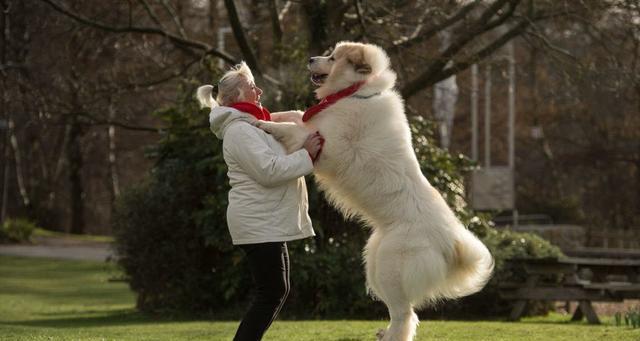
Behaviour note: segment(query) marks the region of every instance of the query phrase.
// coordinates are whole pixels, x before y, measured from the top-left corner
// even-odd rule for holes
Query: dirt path
[[[49,258],[56,259],[84,260],[103,261],[115,258],[114,253],[110,244],[106,243],[76,240],[68,238],[48,237],[35,237],[32,244],[0,244],[0,255]]]

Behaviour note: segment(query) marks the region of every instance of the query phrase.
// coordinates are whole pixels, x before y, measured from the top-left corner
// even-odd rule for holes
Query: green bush
[[[486,228],[487,232],[481,239],[490,250],[495,260],[495,268],[493,277],[481,292],[459,300],[446,303],[443,307],[438,307],[430,313],[442,316],[458,316],[462,317],[477,316],[507,316],[514,302],[501,299],[498,291],[500,283],[524,282],[526,280],[524,269],[511,267],[506,261],[512,258],[538,258],[557,257],[561,255],[561,250],[536,234],[516,232],[506,229],[499,230],[492,228]],[[538,302],[529,307],[528,314],[546,314],[552,307],[551,303]]]
[[[157,113],[171,127],[160,144],[149,151],[149,156],[158,161],[148,180],[130,190],[119,198],[114,212],[113,227],[118,261],[127,275],[130,286],[137,294],[137,307],[144,311],[214,311],[223,309],[230,300],[239,299],[234,294],[239,283],[249,281],[249,277],[237,268],[241,254],[232,247],[225,223],[226,198],[228,189],[226,182],[226,170],[221,154],[221,146],[207,128],[207,115],[182,115],[170,108]],[[193,101],[185,98],[185,106]],[[191,112],[197,112],[197,108],[190,106]]]
[[[157,161],[148,179],[119,198],[114,217],[114,229],[119,262],[126,272],[131,287],[138,295],[138,308],[147,311],[178,311],[194,313],[210,312],[218,315],[244,308],[249,297],[251,281],[243,253],[232,245],[226,226],[226,214],[228,183],[220,142],[208,130],[206,111],[197,110],[188,90],[175,106],[158,112],[168,127],[164,137],[148,154]],[[357,222],[346,221],[326,202],[308,176],[310,211],[317,237],[290,243],[292,289],[283,315],[291,317],[345,317],[376,318],[385,317],[387,313],[383,304],[374,301],[367,295],[361,255],[370,231]],[[470,211],[464,199],[464,175],[475,166],[462,155],[454,156],[434,146],[432,142],[433,126],[429,121],[419,118],[411,119],[415,150],[423,171],[431,183],[438,188],[463,222],[486,242],[497,259],[497,278],[501,276],[503,260],[514,255],[536,257],[547,256],[556,252],[548,243],[535,236],[495,230],[488,222],[487,217]],[[485,291],[462,301],[448,302],[424,314],[468,315],[472,313],[485,314],[489,310],[486,302],[498,302],[495,286],[489,285]]]
[[[6,219],[0,227],[0,242],[28,242],[34,230],[37,228],[35,224],[27,219],[18,218],[16,219]]]

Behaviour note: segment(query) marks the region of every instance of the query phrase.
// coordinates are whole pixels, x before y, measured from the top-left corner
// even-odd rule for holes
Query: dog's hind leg
[[[367,287],[369,294],[375,299],[380,299],[380,293],[379,286],[376,275],[376,256],[382,238],[382,234],[379,230],[373,229],[372,235],[369,238],[365,247],[363,256],[365,261]],[[379,329],[376,334],[376,341],[382,341],[386,332],[384,329]]]
[[[374,298],[378,298],[378,287],[376,275],[376,255],[378,251],[378,247],[381,241],[382,233],[374,229],[371,235],[368,240],[364,250],[364,256],[366,272],[366,276],[367,288],[369,292]]]
[[[381,238],[375,254],[369,261],[375,261],[375,271],[373,281],[375,284],[375,293],[388,307],[391,320],[388,328],[380,340],[385,341],[410,341],[414,338],[418,322],[418,319],[414,311],[409,297],[405,290],[405,286],[403,283],[404,274],[405,246],[396,239],[395,240],[392,231],[389,235],[385,235]]]
[[[413,308],[409,301],[401,297],[403,295],[393,295],[397,297],[388,298],[384,301],[388,308],[390,317],[390,323],[386,331],[378,334],[380,341],[409,341],[413,340],[415,335],[417,326],[419,322],[417,315],[414,313]],[[391,285],[383,290],[392,289]],[[388,284],[381,284],[384,286]]]
[[[389,306],[389,312],[391,319],[390,325],[384,334],[381,340],[384,341],[410,341],[414,339],[418,322],[418,318],[410,305],[404,305],[401,307],[393,307]]]

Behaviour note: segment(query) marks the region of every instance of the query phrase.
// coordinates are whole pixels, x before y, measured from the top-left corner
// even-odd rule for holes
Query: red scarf
[[[302,118],[303,122],[307,121],[317,114],[338,101],[343,98],[347,97],[357,92],[364,83],[364,81],[353,84],[348,87],[330,95],[324,98],[317,104],[313,106],[306,110]]]
[[[265,108],[252,103],[246,102],[237,102],[228,106],[243,112],[250,114],[259,120],[267,121],[271,121],[270,112]]]

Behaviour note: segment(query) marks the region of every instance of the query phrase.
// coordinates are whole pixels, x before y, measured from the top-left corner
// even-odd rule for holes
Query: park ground
[[[116,280],[122,275],[113,264],[96,261],[60,260],[26,257],[0,256],[0,340],[231,340],[238,321],[217,321],[197,319],[173,319],[148,316],[135,311],[134,306],[135,298],[125,282]],[[416,340],[599,340],[640,340],[640,329],[615,326],[611,317],[603,317],[603,325],[594,326],[581,323],[569,323],[566,315],[555,314],[545,317],[528,318],[518,323],[499,321],[421,321]],[[386,326],[386,320],[366,321],[351,320],[285,321],[277,320],[263,340],[329,340],[342,341],[373,340],[375,331]]]

